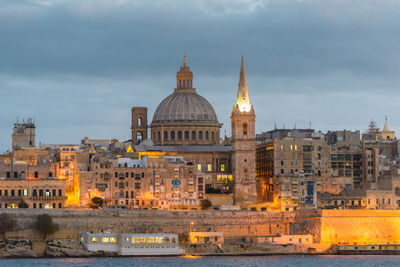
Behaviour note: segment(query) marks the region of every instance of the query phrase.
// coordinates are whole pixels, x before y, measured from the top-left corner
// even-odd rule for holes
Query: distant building
[[[36,131],[35,133],[36,128],[32,118],[27,118],[29,119],[25,122],[24,120],[21,124],[17,121],[14,125],[12,136],[12,149],[15,150],[22,147],[35,147],[35,141]]]
[[[61,209],[65,207],[65,202],[67,198],[65,195],[65,180],[54,178],[28,179],[0,179],[0,208],[18,208],[21,203],[25,202],[29,208],[40,209]]]

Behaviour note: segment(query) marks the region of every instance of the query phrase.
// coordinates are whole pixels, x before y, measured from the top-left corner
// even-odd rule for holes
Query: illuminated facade
[[[67,198],[65,195],[65,180],[54,178],[27,179],[13,178],[11,179],[0,179],[0,208],[18,208],[24,201],[29,208],[40,209],[61,209],[65,207],[65,202]]]

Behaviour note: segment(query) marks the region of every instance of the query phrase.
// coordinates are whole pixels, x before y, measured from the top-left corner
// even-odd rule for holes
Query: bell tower
[[[147,107],[134,107],[131,109],[132,115],[132,122],[131,126],[132,136],[132,144],[137,145],[135,144],[139,144],[142,141],[147,139],[148,126],[147,123]]]
[[[248,92],[244,64],[242,55],[240,75],[237,98],[231,115],[232,139],[232,157],[234,181],[234,201],[235,205],[245,206],[257,204],[257,196],[255,172],[255,156],[256,152],[255,147],[255,112],[253,106],[250,102]]]

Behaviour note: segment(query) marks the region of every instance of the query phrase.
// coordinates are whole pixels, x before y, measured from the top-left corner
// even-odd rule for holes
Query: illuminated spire
[[[242,57],[240,75],[240,77],[238,87],[237,101],[236,103],[238,106],[240,111],[242,112],[244,111],[249,112],[251,108],[249,100],[247,85],[246,78],[244,63],[243,56]]]
[[[186,67],[186,54],[184,54],[183,67]]]

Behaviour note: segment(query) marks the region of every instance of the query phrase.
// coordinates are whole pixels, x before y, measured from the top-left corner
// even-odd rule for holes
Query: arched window
[[[200,131],[198,133],[198,139],[201,140],[203,139],[203,133],[204,132]]]
[[[178,131],[178,140],[182,140],[182,131]]]
[[[213,142],[215,138],[214,133],[215,132],[211,132],[211,139]]]
[[[183,88],[187,87],[186,86],[186,83],[185,82],[187,81],[183,80]]]
[[[188,140],[189,138],[189,131],[185,131],[185,140]]]
[[[137,143],[141,142],[143,140],[143,136],[142,132],[138,132],[137,135]]]
[[[156,139],[156,133],[154,132],[152,134],[154,142]]]
[[[247,135],[248,130],[247,123],[243,123],[243,135]]]
[[[175,131],[171,131],[170,134],[171,140],[175,140]]]
[[[209,133],[207,130],[205,133],[205,139],[208,140],[209,140]]]
[[[192,140],[196,140],[196,132],[194,131],[192,131]]]
[[[161,133],[162,132],[158,131],[158,141],[161,141]]]
[[[137,121],[137,125],[140,126],[142,126],[142,119],[140,116]]]
[[[164,140],[168,140],[168,132],[166,131],[164,131]]]

